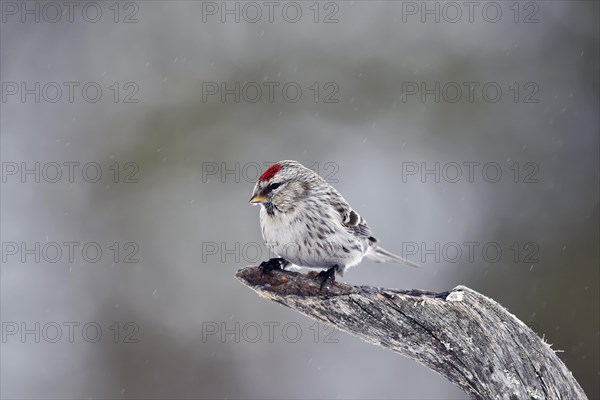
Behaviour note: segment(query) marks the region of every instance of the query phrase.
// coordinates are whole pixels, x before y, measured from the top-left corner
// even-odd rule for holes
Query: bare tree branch
[[[259,267],[247,267],[238,271],[236,278],[261,296],[282,304],[316,320],[328,323],[344,331],[354,334],[366,341],[392,350],[417,361],[446,377],[475,399],[587,399],[586,395],[568,369],[551,348],[522,322],[493,300],[464,286],[459,286],[448,292],[438,293],[419,290],[401,290],[349,285],[335,282],[319,290],[320,282],[315,279],[315,273],[303,274],[278,269],[264,275]]]

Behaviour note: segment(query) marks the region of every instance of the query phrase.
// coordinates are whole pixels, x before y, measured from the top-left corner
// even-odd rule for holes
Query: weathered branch
[[[522,322],[493,300],[464,286],[458,286],[449,292],[437,293],[418,290],[403,290],[356,286],[335,282],[320,290],[314,273],[304,274],[282,270],[276,270],[264,275],[258,266],[240,269],[236,275],[239,280],[262,296],[298,311],[314,319],[327,323],[359,337],[368,342],[383,346],[417,361],[439,373],[458,386],[475,399],[586,399],[586,395],[570,372],[549,346]]]

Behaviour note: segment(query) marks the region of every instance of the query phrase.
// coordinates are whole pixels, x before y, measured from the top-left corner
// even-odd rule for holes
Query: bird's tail
[[[390,252],[380,247],[376,247],[374,248],[372,247],[367,251],[366,256],[376,262],[383,262],[392,261],[403,264],[413,267],[418,268],[422,266]]]

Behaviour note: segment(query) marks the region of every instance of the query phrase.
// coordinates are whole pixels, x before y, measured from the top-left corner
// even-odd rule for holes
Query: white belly
[[[306,226],[307,219],[302,217],[298,218],[298,213],[286,214],[279,214],[275,217],[270,217],[262,206],[260,218],[263,237],[267,246],[277,257],[283,258],[298,266],[319,269],[327,269],[336,265],[346,268],[357,264],[361,261],[367,249],[367,243],[348,232],[342,225],[336,226],[332,225],[319,232]]]

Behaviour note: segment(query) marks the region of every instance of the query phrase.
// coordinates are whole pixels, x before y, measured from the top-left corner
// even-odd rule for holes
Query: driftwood
[[[317,320],[358,336],[368,342],[385,347],[417,361],[444,376],[475,399],[587,399],[586,395],[571,373],[551,348],[527,326],[495,301],[467,287],[459,286],[448,292],[438,293],[419,290],[401,290],[349,285],[337,282],[327,284],[321,292],[314,272],[306,274],[277,269],[264,275],[259,267],[247,267],[238,271],[236,278],[261,296],[282,304]]]

